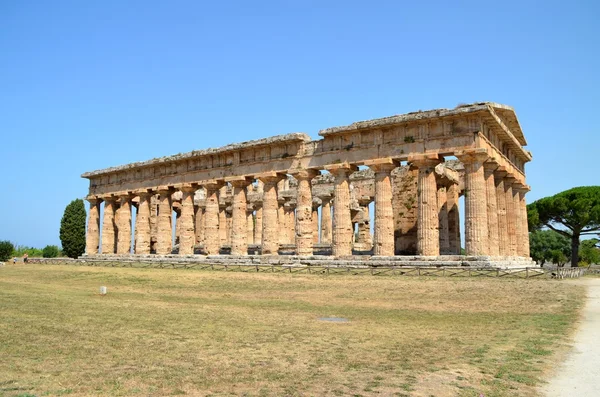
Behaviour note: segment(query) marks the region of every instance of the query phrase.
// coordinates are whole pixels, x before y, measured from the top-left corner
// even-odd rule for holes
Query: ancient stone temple
[[[511,107],[494,103],[476,103],[455,108],[415,112],[325,129],[319,132],[321,139],[313,140],[306,134],[294,133],[160,158],[86,173],[81,176],[90,180],[88,200],[90,204],[87,233],[87,255],[159,256],[230,255],[242,258],[247,255],[269,257],[285,254],[308,258],[323,255],[346,258],[359,255],[362,259],[415,257],[461,260],[461,240],[467,256],[485,257],[492,261],[528,261],[529,245],[525,196],[529,189],[525,180],[524,164],[532,159],[515,113]],[[462,199],[464,210],[458,211]]]

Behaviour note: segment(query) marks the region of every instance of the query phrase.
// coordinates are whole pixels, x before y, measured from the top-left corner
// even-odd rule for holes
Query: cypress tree
[[[80,199],[75,199],[65,208],[64,214],[61,220],[60,232],[60,236],[63,252],[65,255],[71,258],[76,258],[85,252],[86,236],[86,212],[84,202]]]

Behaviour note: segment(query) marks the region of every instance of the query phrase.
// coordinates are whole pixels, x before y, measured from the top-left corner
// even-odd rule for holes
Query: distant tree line
[[[48,258],[63,256],[62,250],[57,245],[46,245],[43,249],[15,244],[9,241],[5,240],[0,242],[0,262],[5,262],[14,257],[21,258],[26,254],[31,258],[41,257]]]

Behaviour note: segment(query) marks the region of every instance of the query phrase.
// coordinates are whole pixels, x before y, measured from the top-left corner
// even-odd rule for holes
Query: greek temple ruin
[[[87,226],[86,253],[88,257],[114,256],[141,257],[173,255],[187,257],[226,255],[238,258],[289,255],[300,257],[362,258],[444,258],[456,262],[467,256],[486,258],[492,263],[530,261],[525,194],[530,190],[526,183],[524,167],[532,158],[515,112],[510,106],[487,102],[392,116],[321,130],[317,141],[302,133],[294,133],[160,158],[84,173],[90,184],[87,200],[90,204]],[[461,229],[463,234],[465,254],[461,255]],[[462,199],[464,210],[458,211]]]

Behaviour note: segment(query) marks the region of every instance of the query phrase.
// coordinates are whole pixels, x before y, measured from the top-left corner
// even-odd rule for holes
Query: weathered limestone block
[[[513,185],[515,178],[509,175],[506,175],[504,184],[505,192],[507,226],[508,244],[508,256],[517,256],[517,239],[516,230],[517,232],[516,219],[517,215],[516,212],[514,194],[513,189]]]
[[[199,205],[195,205],[194,208],[195,215],[194,216],[195,238],[195,244],[204,244],[204,230],[205,226],[204,219],[205,221],[204,214],[204,208]],[[205,198],[204,201],[204,207],[205,205]]]
[[[394,219],[395,254],[404,255],[415,255],[417,252],[417,192],[418,168],[405,166],[398,168],[392,172],[392,204]]]
[[[115,197],[105,197],[104,200],[104,212],[103,216],[102,239],[102,254],[113,254],[116,252],[117,238],[116,228],[114,220],[115,220],[116,205],[117,205]]]
[[[295,240],[296,248],[296,254],[299,256],[306,256],[313,255],[313,230],[312,205],[313,201],[311,180],[320,173],[317,170],[306,170],[294,171],[292,174],[298,182],[296,200],[297,203],[295,221],[296,219],[296,236]]]
[[[369,209],[368,205],[364,205],[366,206],[361,206],[362,211],[362,219],[358,222],[357,241],[357,245],[364,251],[368,251],[372,249],[373,245],[371,234],[370,220]],[[390,202],[390,209],[391,207],[391,200]]]
[[[263,210],[262,206],[261,206],[256,209],[255,213],[255,217],[254,240],[254,244],[261,245],[262,243],[262,232],[263,226],[262,228],[263,220]],[[264,194],[263,190],[264,186],[261,181],[261,194]]]
[[[331,197],[322,198],[323,202],[321,212],[321,229],[320,244],[331,244],[332,240],[332,222]]]
[[[158,213],[159,199],[158,195],[155,191],[151,197],[150,206],[150,220],[151,234],[150,238],[151,246],[151,254],[152,252],[156,253],[156,249],[158,230]]]
[[[385,159],[381,161],[365,163],[374,171],[375,185],[375,194],[374,239],[373,254],[377,256],[394,256],[394,218],[392,202],[392,192],[391,171],[397,167],[397,163],[390,159]]]
[[[527,216],[526,201],[525,197],[526,193],[530,191],[529,186],[523,186],[518,190],[519,196],[519,209],[521,213],[520,219],[521,221],[520,235],[518,247],[518,255],[520,256],[530,258],[530,247],[528,225]]]
[[[507,195],[505,185],[505,177],[507,173],[502,169],[497,169],[494,174],[496,192],[498,231],[498,237],[499,255],[504,256],[511,256],[509,244],[507,206],[506,199]]]
[[[235,178],[229,178],[225,180],[232,184],[233,188],[232,222],[231,226],[232,230],[231,237],[231,255],[248,255],[247,216],[246,188],[251,183],[253,179],[245,177]]]
[[[449,247],[449,253],[455,255],[459,255],[461,251],[460,223],[459,200],[459,186],[455,184],[451,184],[446,191],[448,214],[448,225]]]
[[[278,217],[279,205],[277,199],[277,187],[281,181],[286,177],[282,174],[271,173],[259,175],[259,179],[263,184],[262,220],[262,241],[261,250],[263,255],[278,255],[280,239]]]
[[[246,217],[247,215],[247,243],[248,245],[253,244],[254,244],[254,235],[255,231],[254,222],[255,224],[254,212],[252,208],[250,207],[251,208],[247,208]]]
[[[131,197],[128,195],[124,195],[120,197],[120,205],[116,213],[115,222],[118,231],[117,236],[118,236],[117,243],[117,254],[130,254],[131,250]]]
[[[348,256],[352,255],[353,230],[351,221],[350,208],[349,174],[356,171],[356,167],[346,163],[341,163],[324,167],[335,176],[333,220],[332,252],[335,257]]]
[[[493,256],[500,256],[499,241],[498,210],[494,174],[499,165],[494,162],[489,161],[484,163],[484,177],[486,185],[487,220],[488,228],[488,255]]]
[[[319,220],[318,205],[315,205],[315,200],[313,197],[312,218],[312,226],[313,244],[318,244],[319,242]]]
[[[159,198],[157,232],[156,254],[163,255],[171,254],[172,250],[172,213],[171,190],[168,188],[159,188],[158,190]]]
[[[138,192],[139,202],[136,218],[135,235],[135,254],[141,254],[145,255],[150,254],[151,242],[150,210],[150,204],[152,193],[147,191]]]
[[[437,202],[438,210],[439,230],[439,234],[440,254],[445,255],[453,254],[450,250],[449,222],[448,219],[448,210],[447,187],[442,185],[438,185],[437,190]]]
[[[437,256],[440,254],[439,241],[439,226],[436,177],[434,172],[436,167],[440,161],[436,156],[424,155],[409,157],[409,161],[419,169],[418,178],[417,205],[417,254],[427,256]]]
[[[288,236],[287,223],[287,217],[284,204],[278,202],[278,207],[277,211],[278,219],[278,226],[279,244],[288,244],[288,240],[289,240]]]
[[[87,255],[93,255],[98,254],[99,249],[100,233],[100,204],[102,200],[95,198],[87,198],[87,200],[90,204],[86,237],[86,251]]]
[[[488,240],[487,213],[487,195],[483,164],[488,158],[487,151],[475,149],[461,152],[457,156],[464,165],[465,169],[465,249],[467,255],[487,255],[489,250]]]
[[[195,192],[198,188],[195,184],[190,186],[185,186],[181,187],[182,194],[181,213],[178,221],[180,233],[179,252],[180,255],[192,255],[194,252],[195,239],[196,241],[194,226],[194,207],[193,200]]]
[[[207,255],[215,255],[219,253],[219,249],[221,245],[220,227],[219,196],[219,191],[223,185],[223,181],[211,180],[203,183],[206,190],[206,204],[204,218],[204,248]]]

